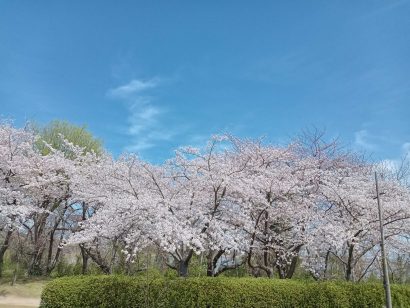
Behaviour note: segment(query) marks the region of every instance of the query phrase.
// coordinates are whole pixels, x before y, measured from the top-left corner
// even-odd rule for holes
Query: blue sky
[[[54,119],[64,119],[77,124],[84,124],[103,141],[108,150],[115,154],[125,151],[135,151],[148,160],[160,161],[169,157],[176,146],[202,144],[211,134],[227,132],[244,137],[266,136],[270,142],[284,142],[303,129],[314,126],[326,129],[330,137],[339,136],[343,142],[378,159],[397,159],[410,149],[410,1],[252,1],[106,1],[0,1],[0,116],[14,119],[19,126],[29,119],[44,123]]]

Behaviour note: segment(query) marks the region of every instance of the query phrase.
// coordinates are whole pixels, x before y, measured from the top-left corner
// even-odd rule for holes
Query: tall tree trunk
[[[50,216],[46,213],[35,214],[33,221],[34,223],[33,230],[34,228],[34,241],[33,245],[34,247],[31,253],[31,259],[29,264],[28,271],[27,270],[29,276],[35,276],[42,275],[43,273],[42,263],[42,259],[45,247],[44,245],[42,236],[44,232],[46,225],[47,217]]]
[[[39,247],[35,247],[34,252],[33,250],[31,260],[29,264],[28,271],[27,271],[29,276],[39,276],[43,275],[43,272],[42,259],[44,251],[44,247],[37,246]]]
[[[83,245],[80,244],[79,246],[81,251],[82,261],[82,273],[83,275],[87,273],[88,267],[88,263],[89,257]],[[85,221],[87,216],[87,210],[86,203],[84,202],[82,202],[82,221]]]
[[[7,232],[4,241],[0,248],[0,277],[2,277],[3,272],[4,260],[4,256],[9,246],[10,240],[13,232],[14,231],[10,230],[8,231]]]
[[[63,240],[64,236],[65,221],[63,221],[64,213],[66,212],[67,206],[65,206],[63,214],[60,217],[56,219],[50,234],[49,244],[48,251],[46,269],[46,274],[49,275],[56,265],[59,260],[59,259],[62,249],[60,246]],[[54,258],[52,258],[53,254],[54,242],[54,237],[58,227],[59,227],[61,222],[62,222],[59,240]]]
[[[50,233],[49,245],[47,259],[47,263],[46,268],[48,273],[49,271],[51,266],[53,250],[54,239],[54,235],[55,231],[53,229]]]
[[[112,252],[111,259],[109,265],[112,270],[115,270],[115,265],[117,258],[118,242],[118,240],[116,236],[112,242]]]
[[[330,252],[331,251],[329,248],[326,254],[325,261],[325,266],[323,276],[324,280],[325,279],[327,278],[327,274],[329,262]]]
[[[290,264],[286,275],[286,279],[291,279],[293,276],[295,272],[297,264],[299,260],[299,256],[297,255],[292,258],[291,264]]]
[[[80,244],[79,246],[80,248],[82,259],[82,273],[83,275],[87,273],[88,265],[89,256],[88,255],[86,252],[84,247]]]
[[[46,275],[49,275],[55,267],[57,263],[59,260],[62,250],[60,246],[61,243],[63,239],[63,234],[64,236],[63,230],[60,234],[60,237],[59,242],[54,258],[52,258],[53,247],[54,237],[55,231],[58,225],[56,222],[55,228],[52,231],[50,235],[50,241],[49,245],[50,245],[48,253],[46,271]]]
[[[256,220],[254,228],[254,231],[252,235],[250,244],[250,248],[248,252],[247,262],[248,266],[252,269],[253,274],[255,277],[259,277],[261,271],[265,272],[268,277],[271,278],[273,274],[273,269],[268,266],[268,257],[267,250],[264,249],[263,260],[263,262],[255,263],[257,264],[252,263],[252,258],[254,254],[253,247],[256,237],[257,226],[259,225],[259,221],[261,220],[263,215],[264,215],[265,219],[265,223],[268,218],[268,214],[264,208],[259,214]],[[264,224],[265,228],[264,234],[266,237],[267,231],[267,225],[266,223]]]
[[[346,264],[346,268],[345,277],[346,281],[352,281],[353,279],[352,271],[353,269],[353,260],[354,246],[353,244],[349,244],[348,255],[348,259]]]

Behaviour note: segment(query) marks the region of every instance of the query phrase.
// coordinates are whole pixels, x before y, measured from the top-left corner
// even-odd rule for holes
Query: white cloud
[[[157,79],[151,79],[146,81],[134,79],[128,83],[119,87],[111,89],[107,92],[107,95],[112,98],[121,99],[126,99],[145,90],[154,88],[158,86],[159,80]]]
[[[152,148],[156,146],[156,142],[161,141],[169,141],[175,136],[175,132],[171,131],[159,130],[155,131],[155,130],[147,134],[142,134],[133,135],[132,141],[129,145],[125,147],[125,150],[131,152],[141,152],[148,149]]]
[[[410,178],[408,178],[409,174],[408,175],[409,166],[410,146],[410,142],[406,142],[402,144],[401,149],[401,156],[394,159],[385,159],[378,162],[378,166],[381,170],[385,170],[390,172],[393,174],[398,174],[399,176],[403,176],[403,180],[402,178],[403,183],[410,183]]]
[[[375,144],[374,144],[370,141],[371,137],[367,130],[361,130],[354,133],[355,138],[354,143],[357,146],[366,150],[373,150],[376,148]]]
[[[139,139],[134,142],[126,147],[125,150],[131,152],[140,152],[151,148],[155,146],[152,142],[149,142],[149,140],[143,139]]]
[[[135,107],[129,108],[130,114],[128,120],[129,123],[128,132],[131,135],[137,136],[142,133],[146,130],[153,127],[157,126],[158,122],[158,118],[162,112],[159,108],[148,104],[141,105],[137,108]]]
[[[410,155],[410,142],[407,142],[403,143],[402,148],[402,152],[403,150],[404,155]]]
[[[146,94],[149,90],[153,90],[160,85],[159,79],[155,78],[146,81],[134,79],[126,84],[110,90],[106,93],[108,97],[122,101],[125,105],[129,113],[127,120],[127,127],[126,132],[129,136],[130,140],[129,144],[125,148],[126,151],[135,152],[140,152],[155,147],[159,141],[168,141],[172,139],[176,132],[164,126],[164,118],[166,111],[158,105],[154,104],[155,98]]]

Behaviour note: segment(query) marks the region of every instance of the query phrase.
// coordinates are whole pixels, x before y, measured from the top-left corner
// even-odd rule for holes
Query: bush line
[[[324,308],[367,307],[384,307],[384,294],[382,285],[373,283],[319,282],[310,282],[290,280],[277,280],[246,278],[207,278],[149,279],[145,277],[113,276],[83,276],[59,278],[47,284],[42,294],[41,308],[112,307],[209,307],[285,307],[294,308],[301,307],[305,308],[316,307]],[[410,285],[392,285],[392,291],[393,307],[410,307]]]

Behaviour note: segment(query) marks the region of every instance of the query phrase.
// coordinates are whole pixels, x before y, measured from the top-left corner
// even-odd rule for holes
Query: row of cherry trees
[[[408,253],[410,229],[410,190],[388,170],[380,170],[380,166],[367,163],[356,155],[340,150],[336,142],[325,143],[320,134],[307,134],[286,146],[265,145],[261,140],[246,140],[228,136],[215,136],[202,148],[187,147],[177,150],[174,157],[161,165],[150,164],[129,153],[117,159],[105,153],[93,153],[66,141],[63,149],[49,149],[47,156],[35,149],[36,136],[33,132],[3,124],[0,128],[0,189],[2,232],[11,235],[16,230],[32,238],[30,271],[34,271],[40,260],[46,259],[45,271],[53,270],[64,245],[79,245],[84,261],[91,257],[107,274],[119,248],[126,257],[126,264],[131,264],[141,251],[156,249],[166,265],[185,277],[194,255],[205,256],[208,276],[216,276],[223,272],[243,265],[249,267],[255,275],[265,275],[269,277],[291,278],[299,263],[317,279],[329,278],[329,265],[336,261],[342,269],[346,280],[361,280],[378,265],[379,241],[377,207],[375,199],[374,171],[380,171],[382,176],[382,199],[385,217],[384,226],[390,255]],[[101,245],[112,244],[112,261],[101,256]],[[47,239],[48,245],[37,243]],[[7,247],[6,240],[1,247]]]

